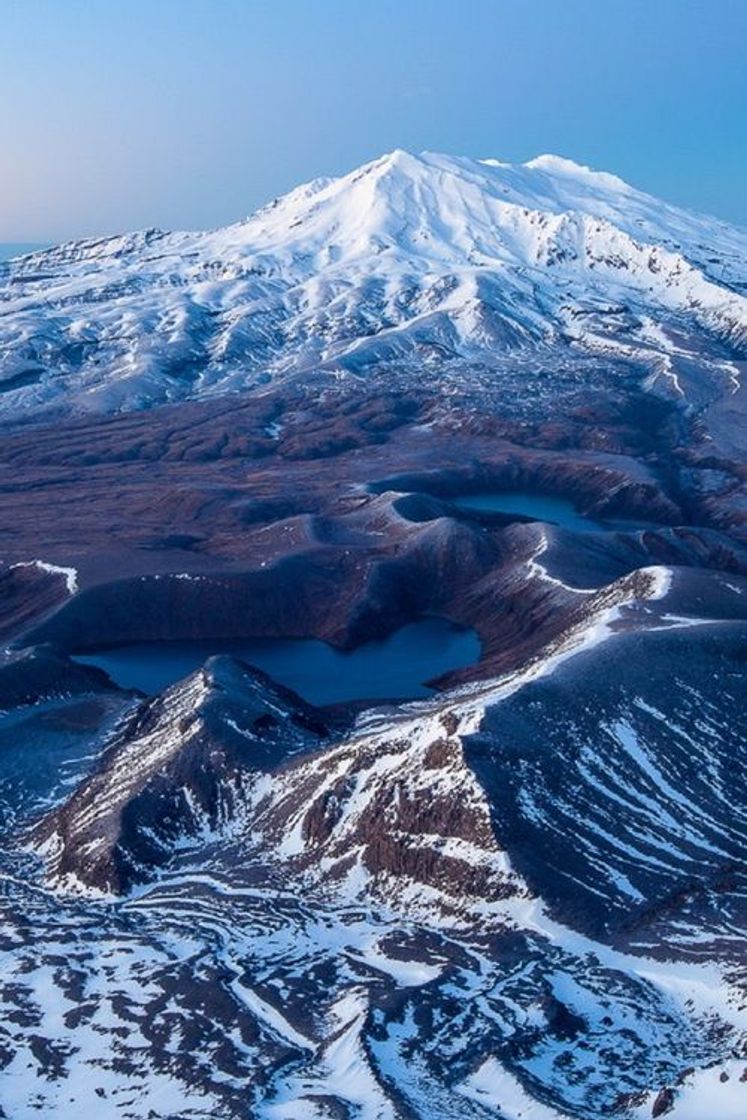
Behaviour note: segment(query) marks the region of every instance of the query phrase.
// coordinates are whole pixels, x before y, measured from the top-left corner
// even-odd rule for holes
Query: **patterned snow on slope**
[[[3,1019],[14,1063],[0,1071],[0,1098],[22,1119],[40,1108],[66,1118],[71,1105],[109,1108],[118,1117],[292,1120],[357,1115],[375,1120],[481,1120],[497,1114],[556,1120],[647,1117],[660,1094],[669,1094],[686,1119],[713,1088],[723,1097],[725,1116],[738,1098],[747,1028],[744,1000],[743,883],[737,866],[723,879],[720,864],[740,851],[744,739],[729,706],[743,685],[743,628],[729,621],[693,626],[676,596],[680,573],[653,567],[584,597],[580,619],[521,672],[407,706],[367,711],[350,730],[323,742],[307,739],[309,716],[265,679],[223,659],[148,702],[113,735],[101,764],[49,819],[60,822],[84,875],[78,823],[127,821],[118,838],[123,850],[181,803],[169,859],[148,867],[123,897],[70,896],[47,888],[25,852],[2,853]],[[169,791],[219,789],[239,772],[243,780],[227,820],[196,816]],[[226,753],[241,740],[245,754]]]
[[[314,181],[269,204],[243,223],[208,233],[164,233],[159,230],[64,245],[0,266],[0,321],[2,406],[7,412],[51,406],[107,410],[259,386],[269,377],[313,377],[320,369],[357,371],[395,366],[405,374],[444,363],[495,368],[514,352],[538,351],[550,367],[567,347],[664,369],[682,352],[711,362],[724,394],[734,391],[739,375],[729,359],[743,352],[747,335],[747,234],[717,221],[680,211],[607,176],[550,156],[517,165],[396,151],[339,179]]]

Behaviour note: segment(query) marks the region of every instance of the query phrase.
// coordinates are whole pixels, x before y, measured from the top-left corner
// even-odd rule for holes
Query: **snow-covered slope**
[[[675,396],[683,391],[671,369],[672,356],[691,349],[715,364],[727,393],[738,375],[729,360],[743,353],[747,340],[747,233],[667,205],[616,178],[553,156],[542,156],[522,165],[395,151],[339,179],[315,180],[270,203],[244,222],[208,233],[164,233],[157,230],[68,244],[0,265],[0,407],[7,413],[53,405],[110,410],[247,388],[287,375],[311,377],[320,371],[416,370],[449,364],[495,368],[518,351],[539,350],[549,363],[567,348],[644,361]]]
[[[683,573],[655,567],[592,603],[584,619],[518,673],[405,706],[370,709],[341,731],[263,676],[227,659],[213,659],[199,672],[125,713],[87,777],[36,825],[30,837],[42,839],[50,878],[45,883],[27,853],[0,850],[6,939],[3,1019],[14,1033],[0,1077],[0,1099],[11,1115],[70,1117],[90,1102],[96,1115],[139,1119],[312,1120],[357,1116],[365,1120],[571,1120],[641,1120],[667,1113],[696,1120],[743,1115],[747,1017],[744,998],[744,742],[739,719],[744,689],[744,624],[690,617],[676,591]],[[18,731],[0,718],[0,744]]]

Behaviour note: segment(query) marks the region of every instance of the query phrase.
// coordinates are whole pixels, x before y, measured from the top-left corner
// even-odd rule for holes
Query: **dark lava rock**
[[[672,1110],[675,1100],[675,1094],[673,1089],[669,1088],[663,1088],[658,1094],[652,1106],[652,1117],[655,1118],[664,1115]]]
[[[46,699],[107,691],[117,691],[117,687],[102,669],[80,664],[52,645],[46,644],[33,647],[14,655],[0,667],[0,709],[9,709]]]
[[[326,730],[320,715],[292,693],[263,674],[227,657],[213,657],[199,671],[141,705],[103,756],[99,765],[63,806],[40,820],[30,834],[35,845],[53,840],[52,874],[60,881],[72,881],[122,894],[169,860],[174,850],[200,835],[204,843],[210,833],[236,817],[243,795],[260,774],[294,751],[318,745]]]

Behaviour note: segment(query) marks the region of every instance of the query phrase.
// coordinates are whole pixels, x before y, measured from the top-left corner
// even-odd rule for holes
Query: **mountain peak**
[[[387,164],[405,166],[422,162],[418,155],[406,149],[397,147],[386,153],[374,161],[374,165]]]
[[[553,154],[542,154],[526,162],[523,166],[530,169],[542,171],[555,176],[562,176],[590,182],[609,190],[618,191],[633,191],[632,187],[618,176],[605,171],[599,171],[565,157]]]
[[[76,890],[83,884],[105,890],[127,890],[152,869],[161,865],[175,846],[217,828],[238,810],[243,791],[288,755],[317,747],[329,733],[319,712],[262,672],[226,656],[211,657],[203,667],[156,696],[144,700],[117,732],[92,772],[62,809],[54,810],[39,820],[31,831],[31,843],[50,854],[56,880]]]
[[[520,165],[397,148],[343,176],[303,184],[236,225],[204,233],[142,234],[65,246],[0,266],[0,297],[4,308],[0,334],[0,412],[60,406],[117,411],[173,399],[247,389],[259,379],[289,378],[312,371],[354,372],[396,366],[414,375],[430,362],[497,365],[509,350],[543,348],[541,362],[560,361],[563,348],[622,353],[613,335],[623,329],[619,320],[589,318],[589,309],[624,308],[638,335],[625,338],[644,364],[670,361],[667,327],[697,334],[696,353],[715,347],[721,357],[740,357],[747,339],[747,235],[724,224],[671,207],[608,174],[547,153]]]

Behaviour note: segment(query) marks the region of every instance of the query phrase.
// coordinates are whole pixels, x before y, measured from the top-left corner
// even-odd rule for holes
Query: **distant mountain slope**
[[[747,232],[669,206],[615,178],[551,155],[521,165],[395,151],[341,178],[315,180],[270,203],[244,222],[208,233],[165,233],[157,230],[62,245],[0,266],[0,409],[7,415],[54,406],[77,410],[114,410],[259,386],[270,380],[329,372],[429,371],[435,381],[445,368],[492,370],[529,352],[538,355],[549,371],[575,353],[640,363],[663,391],[678,398],[690,392],[677,377],[677,361],[689,355],[712,370],[711,396],[730,395],[739,385],[738,361],[747,349]]]

